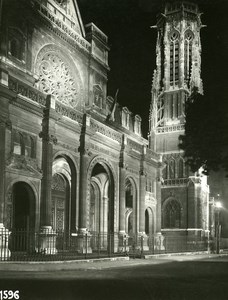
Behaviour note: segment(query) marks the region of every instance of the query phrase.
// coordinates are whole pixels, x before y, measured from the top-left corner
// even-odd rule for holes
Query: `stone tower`
[[[162,226],[164,234],[195,234],[201,236],[208,232],[208,197],[209,191],[206,179],[198,173],[193,175],[185,164],[182,151],[178,148],[179,136],[184,133],[185,117],[185,102],[193,90],[197,89],[198,93],[203,93],[203,89],[201,77],[201,51],[200,30],[202,26],[199,9],[196,4],[183,1],[171,3],[165,3],[164,12],[160,14],[157,23],[153,28],[157,29],[158,33],[156,49],[156,69],[154,73],[152,87],[152,100],[150,112],[150,122],[149,133],[150,149],[163,155],[163,159],[164,165],[162,183]]]

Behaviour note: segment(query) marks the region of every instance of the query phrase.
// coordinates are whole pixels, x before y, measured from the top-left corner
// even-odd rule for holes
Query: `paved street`
[[[222,299],[228,299],[228,256],[219,257],[215,255],[192,255],[190,256],[183,256],[161,257],[148,260],[134,260],[118,262],[114,262],[78,263],[73,270],[73,263],[69,265],[68,270],[61,270],[61,264],[56,264],[49,267],[49,270],[40,270],[38,265],[33,267],[34,271],[17,271],[23,269],[21,264],[16,264],[11,266],[11,271],[4,270],[6,265],[0,264],[0,290],[19,290],[20,299],[27,300],[45,299],[49,300],[66,299],[88,300],[99,299],[119,300],[124,299],[141,299],[145,300],[154,299],[158,300],[161,299],[213,299],[217,300]]]

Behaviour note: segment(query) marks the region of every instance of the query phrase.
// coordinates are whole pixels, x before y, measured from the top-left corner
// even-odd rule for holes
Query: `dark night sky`
[[[109,55],[109,65],[111,69],[108,82],[108,94],[114,96],[117,88],[119,88],[118,102],[123,106],[127,106],[134,114],[139,114],[143,119],[142,125],[145,138],[147,135],[151,85],[153,72],[156,60],[155,49],[157,33],[155,29],[149,27],[156,24],[156,16],[161,6],[162,0],[78,0],[78,3],[84,24],[91,22],[95,23],[109,37],[109,45],[111,49]],[[204,13],[202,16],[202,23],[208,26],[201,29],[202,53],[202,76],[205,93],[209,94],[215,98],[215,103],[226,100],[228,93],[228,83],[226,71],[228,67],[228,0],[198,0],[200,10]]]

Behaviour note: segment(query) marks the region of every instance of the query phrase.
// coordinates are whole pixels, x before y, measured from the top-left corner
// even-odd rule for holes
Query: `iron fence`
[[[138,235],[140,234],[120,236],[118,233],[111,233],[89,232],[83,235],[61,231],[50,231],[40,232],[16,229],[16,230],[1,232],[0,237],[0,260],[19,261],[42,261],[73,260],[95,258],[121,256],[129,256],[133,258],[143,257],[147,254],[153,254],[166,253],[206,251],[213,246],[213,242],[201,238],[184,236],[164,236],[164,240],[159,240],[157,235]]]

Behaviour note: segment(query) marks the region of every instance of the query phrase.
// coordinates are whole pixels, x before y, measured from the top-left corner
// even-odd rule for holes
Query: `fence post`
[[[100,233],[98,231],[98,255],[100,258]]]
[[[111,233],[108,233],[108,254],[110,258],[111,255]]]
[[[143,256],[143,243],[144,239],[143,235],[141,235],[141,259]]]
[[[87,244],[88,240],[87,233],[86,231],[85,237],[86,247],[85,246],[86,249],[85,254],[85,258],[87,258]]]
[[[127,240],[126,233],[123,238],[124,238],[124,247],[125,255],[127,255],[127,247],[126,242],[127,244]]]

